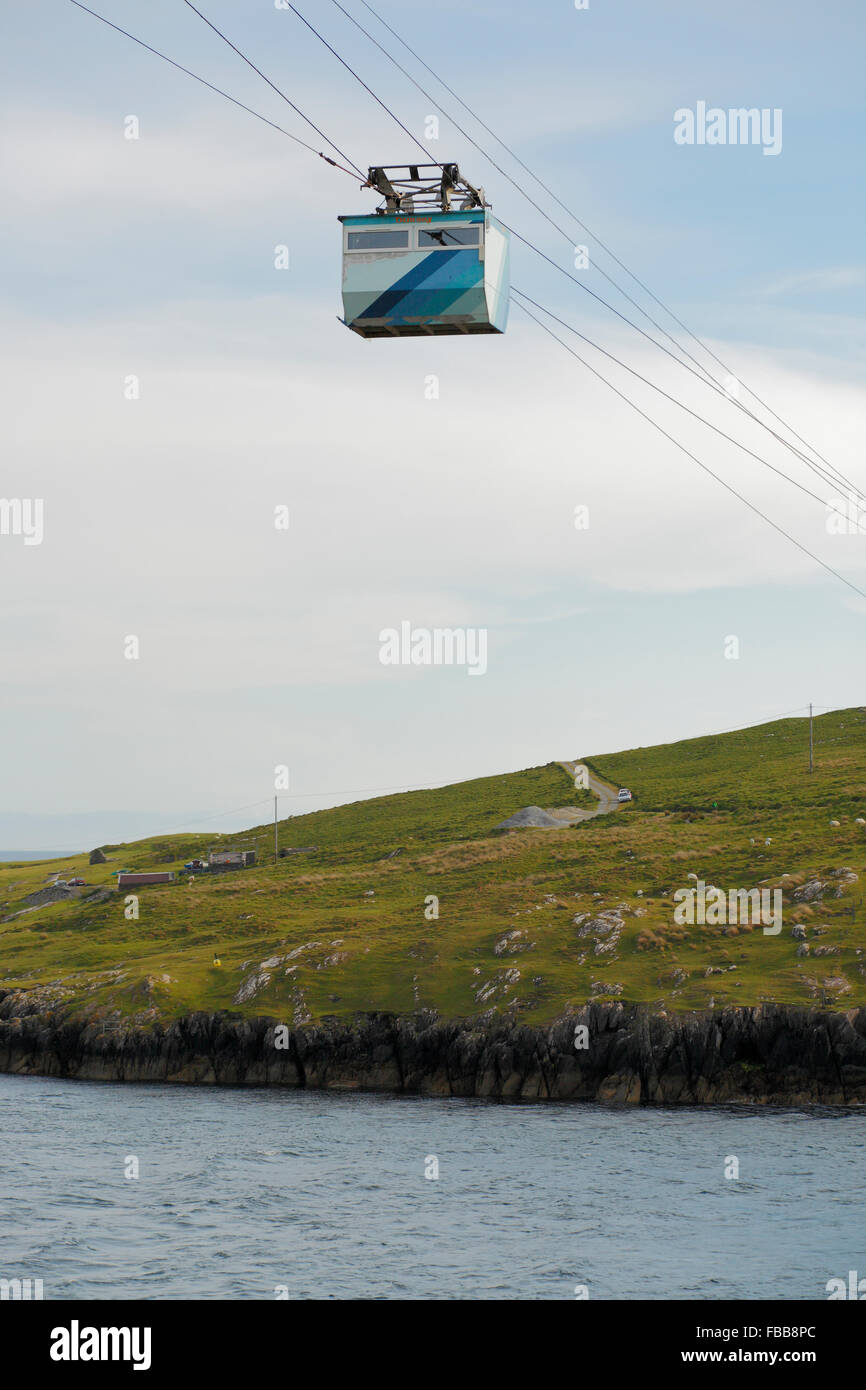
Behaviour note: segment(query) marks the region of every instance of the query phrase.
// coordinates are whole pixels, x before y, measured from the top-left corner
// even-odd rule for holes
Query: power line
[[[516,294],[587,344],[670,402],[738,448],[811,498],[817,501],[826,508],[829,504],[821,497],[717,426],[690,408],[613,354],[609,352],[573,326],[513,285],[510,293]],[[831,509],[844,519],[846,514],[835,507]]]
[[[349,72],[411,139],[416,139],[408,129],[336,50],[293,4],[289,4],[285,7],[290,9],[296,16]],[[189,0],[182,1],[192,10],[220,37],[276,92],[298,110],[290,100],[238,47]],[[368,179],[355,164],[355,170],[366,186]],[[350,158],[329,140],[327,141],[345,159]],[[427,153],[426,147],[416,142]],[[314,126],[318,133],[323,134]]]
[[[746,732],[752,729],[762,727],[764,724],[778,722],[784,719],[800,714],[809,708],[808,704],[780,714],[774,715],[753,725],[739,725],[695,736],[699,738],[709,738],[716,737],[733,732]]]
[[[303,111],[252,62],[222,31],[188,0],[184,0],[185,4],[214,32],[255,72],[308,124],[345,160],[349,163],[361,179],[366,182],[365,176],[356,164],[332,141],[324,133]]]
[[[533,243],[499,218],[501,226],[573,283],[577,285],[586,293],[609,309],[619,318],[667,355],[675,362],[696,377],[699,382],[713,390],[719,395],[729,399],[726,392],[710,378],[701,377],[690,367],[675,356],[642,328],[564,268]],[[861,493],[841,475],[828,474],[819,465],[815,464],[799,451],[786,444],[785,440],[768,426],[764,426],[774,438],[794,452],[816,476],[836,487],[849,486],[862,501],[866,504],[866,494]]]
[[[395,122],[408,137],[427,155],[430,151],[403,123],[399,118],[340,54],[293,4],[289,3],[288,7],[296,16],[320,41],[328,50]],[[442,165],[434,159],[433,162],[441,169]],[[184,0],[189,4],[191,0]]]
[[[103,16],[92,10],[80,3],[80,0],[72,0],[73,4],[105,23],[109,26],[151,52],[168,62],[179,70],[185,73],[233,103],[277,130],[323,159],[334,167],[339,168],[344,172],[348,173],[353,176],[352,170],[346,169],[339,165],[327,156],[318,151],[312,146],[296,137],[257,112],[248,107],[222,90],[176,62],[127,31],[114,24]],[[331,141],[309,117],[279,88],[252,61],[215,25],[189,0],[184,0],[188,7],[199,17],[246,63],[284,100],[289,104],[291,108],[297,112],[323,139],[345,159],[349,160],[353,165],[354,173],[365,182],[366,181],[358,166],[351,161],[335,143]],[[624,322],[644,336],[649,342],[658,347],[680,365],[691,371],[693,375],[698,375],[679,358],[675,356],[659,342],[620,312],[601,297],[597,295],[579,280],[572,276],[537,247],[527,239],[523,237],[513,229],[503,223],[502,225],[532,250],[539,255],[549,263],[566,275],[570,280],[588,293],[600,303],[617,315]],[[298,11],[294,5],[289,5],[288,7],[340,62],[376,101],[409,137],[426,153],[428,153],[427,149],[400,120],[392,110],[376,94],[360,76],[342,57],[337,51],[302,14]],[[859,493],[852,482],[840,474],[833,473],[829,475],[815,465],[802,454],[801,451],[795,449],[785,440],[774,431],[770,429],[769,432],[785,447],[789,448],[805,463],[819,476],[826,482],[828,482],[837,487],[842,486],[846,486],[866,502],[866,497]],[[453,122],[465,137],[471,141],[475,146],[512,184],[523,196],[527,198],[538,211],[564,236],[570,241],[567,235],[544,211],[537,202],[530,197],[496,162],[490,155],[485,152],[457,122]],[[433,97],[423,89],[398,61],[372,37],[367,30],[362,27],[344,8],[339,2],[339,0],[334,0],[334,2],[344,15],[364,33],[376,47],[380,49],[398,68],[429,100],[434,101]],[[701,373],[698,379],[710,386],[720,395],[724,395],[726,399],[732,399],[727,392],[723,392],[719,386],[700,364],[696,362],[696,359],[692,358]],[[650,316],[646,315],[646,311],[629,296],[625,295],[629,300],[642,313],[662,332],[678,347],[683,350],[679,344],[659,325]],[[781,476],[787,478],[795,486],[801,487],[801,490],[808,492],[808,489],[803,488],[781,470],[774,470],[779,472]],[[621,293],[625,294],[617,284],[598,267],[596,267]],[[452,92],[456,99],[460,101],[466,108],[474,118],[480,120],[463,101]],[[763,422],[759,420],[749,411],[744,412],[765,428],[769,429]],[[404,45],[417,59],[423,63],[423,61],[409,46],[404,43]],[[500,140],[498,141],[511,153],[513,158],[517,158],[505,143]],[[518,159],[518,162],[531,174],[532,171]],[[443,81],[437,77],[437,78],[447,90],[451,91]],[[540,180],[536,179],[545,190],[550,192]],[[365,6],[374,14],[376,13],[370,5]],[[433,72],[427,64],[423,64],[429,71]],[[384,24],[379,15],[375,16]],[[493,133],[485,124],[484,128]],[[391,30],[395,35],[399,39],[395,31]],[[765,465],[772,468],[772,465],[767,464]],[[385,25],[385,27],[390,29],[390,26]],[[752,456],[758,458],[757,454]],[[449,115],[448,119],[453,120]],[[683,409],[688,409],[684,405]],[[746,452],[752,452],[746,449]],[[438,76],[434,72],[434,76]],[[813,496],[816,494],[809,494]]]
[[[429,101],[435,103],[446,118],[469,142],[535,209],[569,244],[573,246],[573,238],[546,211],[472,136],[412,75],[383,45],[379,43],[359,21],[337,0],[331,0],[344,15]],[[689,358],[706,378],[712,380],[706,369],[682,347],[672,335],[661,325],[601,267],[594,264],[593,269],[601,275],[682,352]],[[436,79],[443,87],[453,95],[467,111],[534,178],[527,166],[504,144],[469,106],[421,59],[371,7],[366,6]],[[578,225],[584,226],[575,218]]]
[[[362,4],[468,113],[569,216],[661,309],[729,375],[733,375],[729,367],[616,255],[606,243],[583,222],[516,153],[511,147],[486,124],[483,120],[366,0],[361,0]],[[691,360],[709,380],[714,380],[704,367],[601,267],[594,264],[595,269]],[[446,117],[473,145],[571,244],[571,238],[548,215],[473,139],[437,102]],[[743,383],[750,396],[781,424],[829,469],[834,472],[834,466],[803,438],[759,396]],[[435,101],[383,46],[379,44],[337,0],[332,1],[398,68],[429,100]],[[764,428],[770,428],[738,400],[729,397],[746,414]],[[793,448],[787,440],[779,440],[799,456],[801,452]],[[850,487],[855,486],[840,473],[843,482]]]
[[[301,793],[286,793],[287,799],[305,799],[323,796],[336,796],[363,794],[392,791],[403,791],[407,793],[416,791],[435,790],[435,786],[429,783],[412,786],[403,781],[400,783],[377,787],[347,789]],[[444,782],[443,786],[452,785]]]
[[[750,418],[767,430],[784,447],[788,449],[818,476],[835,487],[846,486],[858,495],[866,505],[866,494],[860,495],[854,484],[832,466],[827,463],[828,474],[787,440],[773,430],[722,388],[698,361],[689,353],[600,267],[595,267],[620,293],[682,352],[694,363],[694,367],[690,367],[650,334],[579,280],[561,267],[530,241],[502,222],[502,226],[524,243],[527,247],[547,261],[586,292],[680,365],[727,400],[732,401]],[[291,3],[287,7],[297,16],[352,75],[420,149],[429,155],[429,150],[405,125],[387,105],[306,18]],[[473,138],[451,115],[442,111],[455,127],[562,236],[572,245],[572,239],[518,183]],[[339,0],[332,0],[336,7],[431,102],[435,100],[382,44],[378,42],[344,7]],[[368,5],[371,13],[376,13]]]
[[[866,598],[866,591],[860,589],[855,584],[818,557],[735,488],[689,450],[631,399],[559,337],[541,319],[517,300],[513,301],[539,326],[620,398],[628,404],[644,419],[710,476],[804,554],[862,598]]]
[[[805,553],[836,577],[842,580],[845,583],[859,594],[862,592],[815,556],[711,470],[693,455],[690,454],[689,451],[684,449],[684,446],[681,445],[669,435],[662,427],[632,402],[626,396],[617,391],[618,394],[636,409],[638,412],[652,424],[654,425],[655,428],[657,428],[679,448],[685,452],[706,471],[722,483],[730,491],[740,498],[748,506],[782,534],[784,535],[794,544],[796,545]],[[607,353],[605,351],[597,346],[591,340],[578,333],[577,330],[574,330],[562,320],[557,319],[557,322],[563,323],[564,326],[604,353],[604,355],[609,356],[613,361],[615,361],[626,370],[631,372],[641,380],[652,387],[655,390],[659,391],[667,399],[681,406],[682,409],[686,410],[692,416],[700,420],[728,440],[730,442],[734,443],[746,452],[749,453],[751,457],[756,459],[770,469],[777,473],[791,483],[801,489],[803,491],[815,499],[820,501],[821,499],[816,497],[816,494],[812,493],[810,490],[797,483],[796,480],[790,478],[791,477],[769,463],[724,432],[716,428],[708,421],[692,411],[681,402],[672,397],[658,387],[657,387],[645,377],[642,376],[638,373],[629,368],[618,359]],[[339,146],[336,145],[310,120],[310,118],[308,117],[296,106],[295,103],[291,101],[291,99],[276,86],[274,83],[271,82],[271,80],[215,25],[199,10],[197,9],[197,7],[191,2],[191,0],[184,0],[184,3],[205,23],[230,47],[232,48],[232,50],[246,63],[279,95],[281,96],[282,99],[284,99],[316,131],[316,133],[319,134],[334,149],[345,159],[348,159],[348,156],[345,155]],[[400,127],[426,154],[427,153],[426,147],[419,142],[412,132],[408,130],[408,128],[403,124],[392,110],[376,94],[364,81],[356,71],[341,56],[328,42],[310,22],[291,4],[288,7],[311,31],[340,62],[390,116]],[[570,279],[576,283],[601,302],[606,304],[606,307],[611,308],[613,312],[617,313],[622,318],[644,336],[649,338],[649,340],[659,347],[681,365],[683,366],[687,365],[679,359],[674,357],[663,344],[660,344],[617,310],[613,309],[613,306],[606,304],[606,301],[600,300],[600,297],[567,272],[537,247],[536,247],[525,238],[502,222],[504,228],[520,239],[523,242],[538,254],[541,255],[543,259],[544,259],[567,276]],[[83,9],[131,39],[137,43],[153,52],[160,57],[169,62],[180,70],[184,71],[186,74],[191,76],[209,86],[212,90],[218,91],[222,95],[227,97],[230,100],[248,110],[250,113],[255,115],[259,114],[246,107],[243,104],[228,96],[228,94],[206,82],[204,80],[198,77],[198,75],[185,68],[181,68],[181,65],[177,64],[171,59],[168,59],[167,56],[152,48],[131,34],[115,25],[94,11],[88,9],[86,6],[82,5],[79,0],[71,0],[77,7]],[[595,369],[586,364],[582,358],[580,358],[578,354],[574,353],[547,327],[547,325],[543,323],[540,320],[535,319],[535,316],[533,315],[523,306],[524,310],[562,346],[566,348],[566,350],[572,352],[572,355],[574,356],[586,365],[591,371],[593,371],[600,379],[606,382],[611,388],[616,391],[617,388],[613,387],[611,383],[606,378],[602,377],[600,373],[595,372]],[[267,121],[267,118],[260,118],[266,120],[268,124],[274,125],[274,127],[283,133],[289,135],[289,138],[298,139],[283,131],[282,128],[276,126],[270,121]],[[320,152],[314,150],[311,146],[305,144],[305,142],[297,141],[315,153],[319,154]],[[541,306],[536,304],[535,301],[529,300],[530,303],[536,304],[537,307],[541,310],[541,312],[550,313]],[[353,166],[359,177],[364,178],[357,165]],[[343,10],[343,7],[338,3],[338,0],[333,1],[344,14],[347,14],[347,12]],[[816,472],[818,471],[815,465],[809,463],[809,466]],[[708,382],[707,384],[714,384],[714,389],[718,390],[719,388],[714,383]],[[523,295],[522,297],[528,299],[528,296]],[[704,380],[704,376],[699,378],[700,380]],[[367,31],[362,29],[362,32],[367,33]],[[328,162],[333,164],[333,161],[329,160]],[[521,294],[520,291],[516,291],[516,293]],[[550,316],[556,318],[555,314]],[[400,68],[401,71],[405,71],[404,69]],[[323,158],[327,158],[326,156],[321,156]],[[810,461],[804,459],[807,463]],[[833,479],[834,482],[837,482],[837,480]],[[375,40],[372,40],[375,43],[377,42]],[[377,44],[377,47],[382,47]],[[396,63],[396,60],[391,59]],[[401,66],[399,64],[396,65],[399,67]],[[785,441],[782,441],[781,439],[779,440],[784,443]],[[514,302],[520,303],[516,300]]]
[[[440,790],[455,785],[461,785],[465,782],[491,780],[512,775],[508,773],[490,773],[466,778],[458,782],[420,782],[416,785],[408,785],[405,780],[398,783],[375,787],[334,789],[299,793],[281,792],[283,799],[308,799],[322,797],[344,796],[385,792],[401,792],[408,794],[416,792]],[[162,835],[171,835],[205,821],[218,819],[266,804],[270,805],[273,799],[269,796],[238,807],[201,817],[145,838],[155,839]],[[772,716],[755,725],[738,726],[728,729],[692,736],[696,738],[714,737],[730,732],[745,730],[781,720],[810,707],[802,706],[794,710]],[[338,806],[321,808],[325,810],[338,809],[342,802]],[[833,708],[815,705],[814,709],[829,709]],[[58,857],[64,857],[64,852],[58,852]]]
[[[74,5],[159,58],[253,116],[304,148],[321,158],[330,165],[355,177],[358,170],[345,169],[325,154],[237,99],[191,70],[178,63],[167,55],[80,2],[80,0],[69,0]],[[302,115],[298,108],[294,108]]]
[[[193,820],[174,827],[169,830],[157,832],[160,834],[172,835],[208,820],[220,819],[224,817],[240,813],[242,811],[264,804],[266,799],[269,805],[270,798],[248,803],[239,807],[204,816],[197,817]],[[150,836],[149,838],[158,838],[158,836]]]

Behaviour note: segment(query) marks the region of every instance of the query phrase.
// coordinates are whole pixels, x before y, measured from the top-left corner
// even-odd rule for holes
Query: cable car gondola
[[[369,214],[340,216],[343,229],[342,323],[364,338],[407,337],[434,335],[504,333],[507,321],[509,294],[509,235],[491,215],[483,193],[461,178],[457,164],[370,167],[367,185],[382,194],[385,204]],[[442,176],[432,184],[420,171],[435,168]]]

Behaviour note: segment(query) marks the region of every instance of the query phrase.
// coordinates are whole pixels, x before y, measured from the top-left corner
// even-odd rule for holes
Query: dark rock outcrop
[[[591,1003],[547,1028],[529,1027],[502,1017],[447,1021],[425,1012],[407,1016],[375,1014],[292,1029],[267,1018],[245,1019],[229,1013],[193,1014],[166,1025],[81,1020],[66,1013],[64,1003],[36,990],[0,991],[0,1070],[86,1079],[261,1085],[530,1100],[578,1100],[685,1105],[730,1103],[859,1105],[866,1103],[866,1010],[839,1012],[774,1005],[671,1016],[624,1003]]]
[[[95,865],[107,863],[107,858],[101,849],[97,848],[91,852],[89,859],[90,865]]]

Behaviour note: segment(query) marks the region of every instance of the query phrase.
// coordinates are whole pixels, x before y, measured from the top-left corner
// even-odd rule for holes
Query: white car
[[[618,792],[618,802],[625,802],[630,801],[633,799],[631,791],[625,788],[620,788]]]

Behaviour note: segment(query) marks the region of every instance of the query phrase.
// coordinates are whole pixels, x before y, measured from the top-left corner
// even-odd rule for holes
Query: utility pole
[[[813,772],[813,707],[811,702],[809,707],[810,713],[809,744],[809,756],[810,762],[809,771],[811,775]]]
[[[277,797],[275,794],[274,801],[274,862],[277,863],[278,857],[278,830],[277,807]]]

